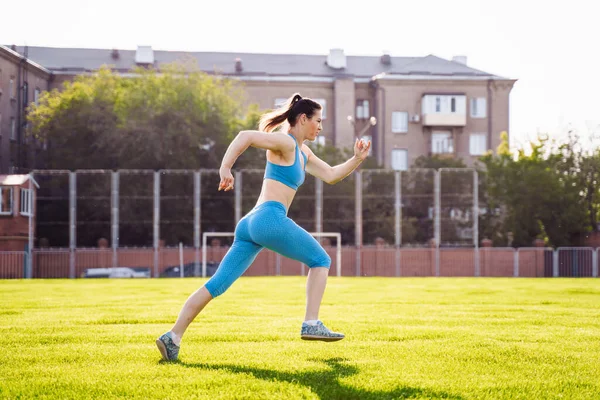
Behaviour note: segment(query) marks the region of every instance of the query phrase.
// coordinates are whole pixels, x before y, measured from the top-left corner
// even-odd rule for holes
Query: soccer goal
[[[204,232],[202,235],[202,277],[206,278],[207,274],[207,241],[208,237],[233,237],[235,233],[231,232]],[[330,237],[336,239],[336,274],[339,278],[341,275],[341,261],[342,257],[341,250],[341,234],[334,232],[311,232],[310,234],[315,237]],[[301,264],[302,271],[304,271],[304,264]]]

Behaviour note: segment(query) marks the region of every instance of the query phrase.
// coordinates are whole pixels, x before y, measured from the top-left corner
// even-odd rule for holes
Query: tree
[[[35,140],[49,144],[42,158],[44,163],[36,166],[48,169],[141,169],[148,170],[218,168],[221,158],[232,137],[243,127],[253,122],[252,109],[246,116],[242,107],[244,92],[242,87],[230,80],[212,77],[200,71],[194,64],[176,63],[161,67],[160,72],[153,69],[137,68],[132,71],[134,77],[124,77],[103,66],[97,74],[79,76],[72,82],[66,82],[61,90],[45,93],[37,106],[32,106],[28,116],[31,128],[29,133]],[[120,214],[132,222],[120,226],[120,243],[128,245],[148,245],[152,243],[152,230],[147,221],[152,221],[151,186],[152,179],[139,179],[123,176],[121,180],[121,192],[127,191],[145,199],[121,200]],[[94,246],[100,236],[106,237],[110,231],[110,179],[77,180],[78,193],[96,201],[78,199],[77,220],[91,222],[95,228],[78,231],[78,246]],[[189,213],[183,215],[180,207],[164,207],[161,211],[161,234],[168,244],[176,244],[179,240],[191,244],[193,231],[187,228],[183,230],[177,226]],[[227,231],[234,218],[224,205],[230,200],[217,195],[202,202],[204,208],[213,211],[202,214],[207,226]],[[175,199],[180,198],[185,209],[193,209],[188,204],[193,196],[193,180],[188,176],[161,179],[161,193]],[[57,203],[40,205],[40,215],[57,216],[60,212]],[[56,237],[40,223],[38,231],[41,237]],[[217,186],[208,179],[203,179],[203,189],[215,191]],[[58,192],[62,189],[49,184],[44,187]],[[61,237],[55,245],[65,245],[66,237]]]
[[[122,77],[104,66],[96,75],[79,75],[74,82],[66,82],[62,91],[54,90],[43,95],[38,106],[33,106],[28,116],[32,128],[30,134],[40,141],[49,143],[44,167],[52,169],[80,169],[87,168],[102,169],[127,168],[138,169],[213,168],[218,165],[219,159],[233,132],[241,124],[243,89],[229,80],[209,76],[190,64],[172,64],[160,68],[160,72],[153,69],[137,68],[133,70],[134,77]]]
[[[531,246],[534,239],[539,238],[543,239],[551,246],[579,245],[585,233],[590,231],[589,216],[590,211],[585,202],[586,196],[590,191],[586,190],[585,183],[594,181],[593,168],[594,164],[578,153],[574,142],[559,144],[551,141],[546,137],[540,136],[536,142],[529,143],[529,151],[520,148],[514,155],[508,151],[507,136],[503,135],[501,144],[496,155],[490,153],[481,158],[484,168],[482,172],[485,176],[485,187],[487,194],[487,208],[490,213],[487,235],[495,232],[491,239],[505,243],[511,240],[514,246]],[[586,179],[582,177],[582,168],[590,171]],[[592,205],[596,194],[590,194]]]

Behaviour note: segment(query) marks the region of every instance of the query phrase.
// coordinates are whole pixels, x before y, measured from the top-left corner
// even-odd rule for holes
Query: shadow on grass
[[[359,372],[358,368],[347,363],[348,359],[338,358],[330,358],[326,359],[314,358],[309,361],[321,362],[327,365],[329,369],[309,370],[294,372],[289,372],[267,369],[248,367],[232,364],[187,363],[177,362],[183,367],[216,370],[222,370],[234,373],[252,374],[256,378],[268,381],[278,381],[299,384],[308,388],[321,399],[342,399],[346,400],[353,399],[394,399],[427,398],[462,399],[462,397],[444,392],[409,386],[401,386],[389,391],[370,391],[366,389],[351,387],[340,382],[339,378],[355,375]]]

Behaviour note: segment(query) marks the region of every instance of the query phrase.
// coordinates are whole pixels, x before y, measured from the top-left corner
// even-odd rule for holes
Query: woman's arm
[[[354,156],[345,162],[341,164],[332,167],[327,163],[319,158],[307,147],[309,155],[306,168],[307,172],[329,184],[335,184],[342,180],[353,172],[364,160],[368,155],[371,144],[370,141],[366,143],[362,140],[356,139],[354,149]]]
[[[275,133],[268,133],[248,130],[239,132],[239,133],[230,144],[223,157],[220,169],[220,175],[221,179],[218,190],[223,190],[227,191],[233,189],[234,178],[231,173],[231,169],[236,161],[243,152],[251,146],[254,147],[280,152],[287,152],[294,151],[295,147],[294,139],[286,135]]]

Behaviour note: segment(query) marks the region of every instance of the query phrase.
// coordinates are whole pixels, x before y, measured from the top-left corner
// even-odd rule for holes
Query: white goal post
[[[231,232],[204,232],[202,235],[202,277],[206,279],[207,271],[207,237],[233,237],[235,233]],[[336,274],[339,278],[341,275],[341,260],[342,256],[341,251],[341,234],[334,232],[311,232],[310,235],[317,237],[331,237],[336,238]]]

